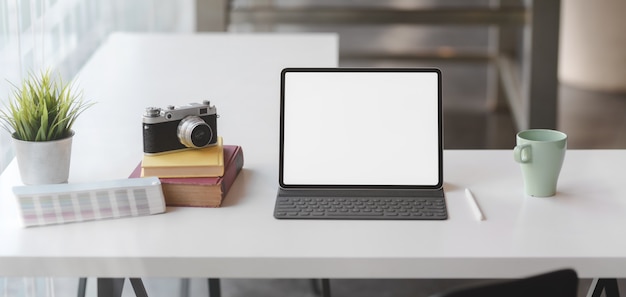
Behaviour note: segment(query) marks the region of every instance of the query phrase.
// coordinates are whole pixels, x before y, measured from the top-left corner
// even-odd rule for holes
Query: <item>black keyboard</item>
[[[385,220],[443,220],[447,219],[447,211],[444,197],[430,197],[426,198],[414,197],[282,197],[278,196],[276,202],[274,216],[279,219],[362,219]]]

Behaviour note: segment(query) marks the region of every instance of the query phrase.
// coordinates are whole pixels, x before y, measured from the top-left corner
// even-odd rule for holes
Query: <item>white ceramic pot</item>
[[[50,184],[66,183],[68,181],[70,165],[71,149],[74,132],[72,131],[70,136],[63,139],[51,141],[24,141],[13,138],[14,147],[22,182],[27,185]]]

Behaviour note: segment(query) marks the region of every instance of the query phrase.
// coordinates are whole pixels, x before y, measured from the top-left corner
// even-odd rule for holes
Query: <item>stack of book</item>
[[[165,199],[166,205],[171,206],[216,207],[221,206],[222,202],[243,166],[244,161],[242,147],[235,145],[223,145],[221,136],[215,146],[198,149],[193,149],[156,155],[144,155],[142,162],[135,169],[129,177],[138,177],[155,176],[159,178],[161,182]]]

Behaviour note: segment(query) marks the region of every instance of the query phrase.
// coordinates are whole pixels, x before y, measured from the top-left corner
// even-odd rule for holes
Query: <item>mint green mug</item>
[[[539,197],[547,197],[556,195],[557,183],[567,148],[567,135],[560,131],[545,129],[530,129],[518,133],[516,139],[517,144],[514,149],[514,160],[520,164],[523,176],[525,193],[530,196]]]

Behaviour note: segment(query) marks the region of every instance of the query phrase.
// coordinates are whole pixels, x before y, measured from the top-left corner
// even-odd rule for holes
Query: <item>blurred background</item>
[[[443,71],[444,145],[446,149],[512,149],[519,128],[509,107],[496,99],[498,94],[493,36],[499,32],[504,32],[510,43],[508,50],[512,57],[512,69],[520,76],[524,75],[521,66],[525,60],[524,27],[520,26],[529,16],[524,9],[533,1],[501,0],[273,0],[109,0],[0,0],[0,105],[6,103],[11,91],[11,83],[17,83],[31,72],[50,67],[68,78],[74,77],[83,65],[112,32],[150,32],[191,34],[196,32],[223,31],[233,34],[264,32],[276,33],[337,32],[340,39],[340,67],[437,67]],[[569,135],[569,149],[626,149],[626,34],[626,22],[621,15],[626,11],[626,2],[622,0],[563,0],[550,25],[558,30],[558,54],[555,62],[558,66],[556,127]],[[440,281],[376,280],[332,280],[334,296],[422,296],[455,283],[455,280]],[[309,283],[305,280],[223,280],[223,296],[313,296]],[[65,296],[75,294],[77,279],[0,278],[0,296]],[[180,279],[146,280],[150,296],[176,296],[182,288]],[[0,173],[13,158],[9,133],[0,129]],[[480,21],[479,9],[493,9],[505,5],[502,16],[492,17],[490,21]],[[204,296],[207,284],[202,280],[192,280],[190,288],[191,296]],[[504,26],[506,31],[496,31],[495,22]],[[340,15],[324,14],[326,8]],[[546,27],[535,30],[550,30]]]

